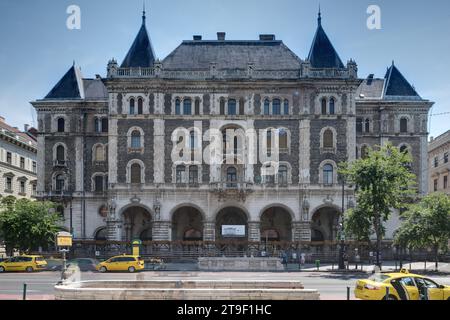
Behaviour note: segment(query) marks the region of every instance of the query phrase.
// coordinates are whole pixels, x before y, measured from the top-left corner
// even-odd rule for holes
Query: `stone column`
[[[46,168],[45,161],[45,137],[43,134],[39,134],[37,140],[38,145],[37,152],[37,171],[36,169],[37,175],[37,192],[43,192],[46,190],[45,185],[45,166]]]
[[[310,119],[300,120],[299,138],[300,136],[299,155],[299,184],[309,184],[310,182]]]
[[[82,137],[76,137],[75,140],[75,190],[78,191],[83,191],[84,189],[84,169],[83,162],[84,164],[83,157],[84,149]]]
[[[249,222],[248,223],[248,241],[251,242],[260,242],[261,238],[260,227],[260,222],[258,221],[251,221]]]
[[[164,150],[165,152],[164,133],[164,120],[160,119],[155,119],[154,122],[154,179],[154,183],[164,183],[164,168],[165,160],[164,162],[165,157]]]
[[[109,121],[108,154],[108,179],[109,183],[113,184],[117,183],[117,160],[118,156],[117,152],[118,144],[117,121],[117,119],[111,119],[111,117]]]
[[[152,227],[152,240],[155,241],[170,241],[171,226],[171,222],[169,221],[154,221]]]
[[[204,221],[203,224],[203,240],[206,241],[215,241],[215,223],[211,221]]]

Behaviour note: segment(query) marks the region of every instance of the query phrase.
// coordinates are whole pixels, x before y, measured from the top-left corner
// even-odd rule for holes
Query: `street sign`
[[[56,236],[56,245],[59,247],[71,247],[72,245],[72,236],[70,233],[66,232],[58,232]]]

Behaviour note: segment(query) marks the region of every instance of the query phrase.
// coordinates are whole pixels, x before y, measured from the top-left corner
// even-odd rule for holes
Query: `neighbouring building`
[[[33,199],[36,197],[37,189],[37,143],[34,133],[34,129],[25,124],[24,132],[15,127],[12,127],[6,123],[4,118],[0,116],[0,197],[13,196],[17,198],[28,198]]]
[[[432,137],[429,143],[428,148],[429,180],[429,192],[442,192],[446,193],[450,196],[450,164],[449,160],[450,148],[450,130],[436,138]]]
[[[183,42],[162,61],[156,58],[147,30],[144,13],[141,29],[121,65],[114,58],[108,62],[106,78],[85,79],[74,64],[44,99],[32,102],[38,114],[38,197],[58,200],[65,204],[65,223],[77,239],[120,240],[188,241],[193,240],[220,241],[232,238],[235,242],[258,243],[268,241],[331,241],[337,239],[341,211],[355,205],[353,188],[338,179],[338,163],[366,156],[367,148],[391,143],[413,156],[412,171],[417,174],[420,194],[427,194],[427,115],[432,102],[421,98],[393,63],[382,80],[371,75],[363,80],[358,77],[356,62],[350,59],[344,64],[325,32],[319,15],[317,30],[308,56],[303,60],[273,35],[260,35],[259,40],[227,40],[225,33],[219,32],[215,40],[205,40],[198,36]],[[224,135],[224,145],[233,162],[206,164],[189,154],[180,161],[173,162],[174,145],[184,140],[172,134],[182,126],[189,134],[187,145],[193,150],[204,149],[210,144],[202,136],[208,129],[224,133],[229,129],[256,130],[259,141],[267,141],[267,156],[278,142],[280,152],[279,167],[272,173],[267,163],[239,163],[237,154],[247,156],[253,144],[247,140],[238,148],[239,142]],[[387,225],[388,239],[399,224],[396,216]]]

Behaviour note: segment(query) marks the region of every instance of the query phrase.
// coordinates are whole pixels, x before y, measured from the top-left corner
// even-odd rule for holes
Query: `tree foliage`
[[[396,244],[404,247],[408,247],[414,249],[418,249],[433,248],[437,258],[438,250],[448,250],[448,242],[450,238],[450,197],[442,193],[433,193],[423,198],[418,204],[412,205],[409,208],[403,215],[404,221],[401,226],[397,231],[395,239]]]
[[[385,229],[383,225],[390,217],[392,209],[401,209],[409,199],[416,194],[415,186],[416,177],[410,170],[410,165],[412,158],[408,152],[402,152],[397,148],[389,144],[376,150],[369,149],[367,157],[359,159],[350,163],[342,163],[340,169],[340,174],[344,176],[348,183],[356,187],[355,192],[357,203],[357,207],[347,211],[345,220],[345,231],[360,240],[366,240],[370,239],[371,235],[375,233],[377,240],[377,253],[381,248],[381,241],[385,234]]]
[[[60,216],[55,211],[55,205],[50,202],[45,202],[31,201],[27,199],[21,199],[17,200],[13,197],[9,196],[0,200],[0,228],[3,240],[8,248],[13,248],[25,252],[41,247],[46,247],[54,241],[55,233],[59,231]]]

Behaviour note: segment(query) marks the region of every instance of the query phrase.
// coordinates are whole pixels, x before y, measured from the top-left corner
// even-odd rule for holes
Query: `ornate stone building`
[[[113,59],[107,64],[107,78],[86,79],[82,77],[78,68],[74,65],[44,99],[31,102],[37,111],[39,124],[38,195],[66,202],[65,222],[77,239],[148,240],[224,240],[231,228],[235,240],[256,242],[268,240],[291,241],[319,241],[336,240],[341,210],[355,205],[352,187],[342,183],[337,174],[338,164],[364,155],[367,146],[381,145],[390,141],[401,148],[407,148],[414,156],[413,170],[417,173],[421,192],[427,192],[427,113],[432,103],[420,97],[393,64],[384,79],[358,79],[356,62],[350,60],[344,64],[323,29],[320,14],[317,29],[308,57],[301,59],[273,35],[260,35],[259,40],[225,40],[225,33],[218,32],[216,40],[202,40],[201,35],[183,42],[162,61],[156,59],[147,31],[144,14],[141,28],[122,64]],[[188,132],[187,145],[194,150],[206,150],[210,142],[204,132],[237,129],[256,133],[258,142],[225,137],[226,154],[231,149],[231,163],[206,163],[189,152],[179,161],[174,161],[174,146],[184,139],[173,133],[181,127]],[[278,170],[270,171],[263,159],[271,155],[277,145],[279,152]],[[237,153],[247,159],[253,149],[259,161],[237,162]],[[268,142],[262,152],[260,141]],[[387,232],[392,234],[396,219]]]

